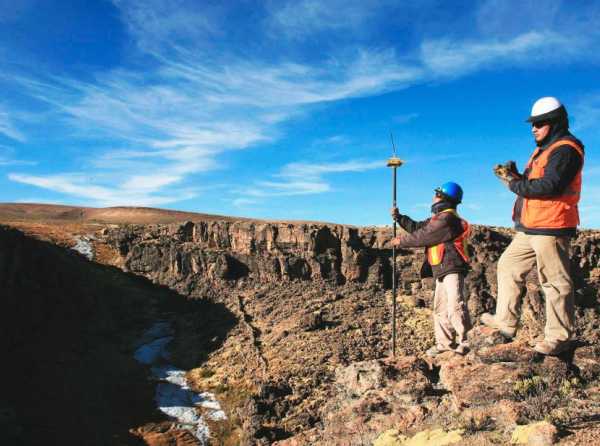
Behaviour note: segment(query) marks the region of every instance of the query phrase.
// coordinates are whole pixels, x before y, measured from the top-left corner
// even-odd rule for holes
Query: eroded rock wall
[[[359,228],[337,225],[235,222],[212,222],[162,226],[131,226],[108,229],[103,232],[104,241],[118,253],[114,262],[124,269],[170,287],[187,296],[223,300],[241,322],[220,350],[206,359],[195,372],[197,386],[202,389],[211,379],[235,389],[245,383],[249,396],[239,411],[243,433],[239,445],[270,444],[276,440],[314,430],[315,438],[321,438],[324,431],[339,432],[339,425],[330,421],[340,413],[329,409],[328,402],[339,402],[335,382],[338,371],[357,361],[372,361],[388,355],[390,338],[391,232],[389,228]],[[430,312],[433,289],[432,279],[421,280],[419,274],[423,258],[422,249],[398,251],[398,354],[419,357],[433,341]],[[600,286],[600,232],[584,230],[573,242],[572,270],[576,286],[578,335],[587,342],[598,342],[598,290]],[[472,269],[466,281],[469,310],[474,322],[478,314],[495,306],[497,261],[514,234],[508,229],[475,226],[471,240]],[[347,397],[342,395],[342,414],[351,426],[356,408],[364,411],[366,418],[375,420],[374,430],[383,430],[390,421],[389,412],[406,414],[398,423],[413,426],[435,413],[442,397],[433,389],[424,392],[432,405],[400,412],[408,400],[405,394],[387,406],[374,399],[344,402]],[[541,332],[544,315],[543,297],[534,271],[528,276],[519,346]],[[197,348],[196,343],[187,343],[175,349],[190,357]],[[452,393],[460,394],[446,374],[441,374]],[[429,378],[433,387],[441,378],[434,373]],[[347,434],[356,439],[362,434],[351,431]],[[475,370],[487,377],[484,366]],[[292,444],[317,444],[309,440]],[[504,389],[511,394],[513,382]]]
[[[188,293],[193,293],[198,281],[210,282],[248,280],[263,282],[275,282],[295,280],[330,280],[340,284],[349,281],[386,283],[389,279],[391,250],[385,246],[391,236],[382,230],[334,225],[234,222],[188,223],[181,225],[157,226],[131,226],[104,231],[106,240],[120,252],[119,264],[126,270],[147,276],[158,282],[172,286]]]
[[[328,281],[340,284],[351,282],[377,284],[386,288],[391,287],[391,248],[389,243],[392,236],[390,228],[361,228],[341,225],[239,222],[217,221],[168,225],[127,226],[104,230],[105,240],[120,252],[116,264],[128,271],[148,277],[157,283],[169,286],[187,295],[202,296],[215,284],[230,283],[242,284],[253,281],[277,283],[296,280]],[[470,240],[472,260],[467,286],[471,313],[477,314],[493,306],[496,293],[496,265],[501,254],[512,239],[513,231],[503,228],[475,226]],[[573,242],[573,254],[572,267],[578,303],[583,306],[595,302],[600,275],[600,232],[583,230]],[[398,250],[398,285],[402,293],[422,294],[425,299],[432,287],[431,281],[421,280],[420,270],[423,259],[422,250]],[[539,307],[540,294],[535,271],[528,278],[528,295],[535,297]]]

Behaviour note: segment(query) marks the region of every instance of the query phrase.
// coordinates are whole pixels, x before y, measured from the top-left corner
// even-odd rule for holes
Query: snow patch
[[[141,346],[135,351],[134,356],[137,361],[147,365],[152,365],[151,372],[153,378],[159,382],[155,394],[155,400],[159,410],[177,421],[180,426],[192,432],[203,445],[207,445],[210,437],[209,428],[199,410],[201,407],[206,418],[216,421],[221,421],[227,418],[215,396],[209,392],[197,393],[190,389],[186,376],[186,371],[167,363],[169,358],[168,345],[173,338],[173,329],[168,321],[159,321],[144,333],[141,338]]]
[[[92,238],[85,236],[75,237],[76,244],[71,248],[74,250],[85,256],[89,260],[93,260],[94,256],[94,250],[91,242]]]

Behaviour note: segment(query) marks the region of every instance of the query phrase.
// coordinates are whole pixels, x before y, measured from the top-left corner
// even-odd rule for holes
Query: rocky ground
[[[81,226],[72,233],[93,235],[97,262],[118,266],[120,270],[145,277],[157,285],[164,285],[191,302],[206,302],[206,311],[179,311],[175,319],[176,336],[171,348],[177,365],[190,371],[187,378],[197,390],[213,390],[229,414],[228,422],[213,426],[214,444],[342,445],[457,444],[471,445],[508,444],[515,435],[530,444],[595,444],[600,434],[600,349],[599,344],[600,232],[583,231],[573,243],[573,273],[576,283],[578,344],[575,350],[559,358],[534,357],[530,345],[542,331],[544,305],[534,272],[529,275],[520,332],[515,342],[505,344],[497,334],[476,324],[478,314],[494,307],[496,261],[513,234],[508,229],[476,227],[472,240],[473,267],[467,281],[468,307],[475,326],[470,335],[474,350],[463,358],[448,353],[430,361],[423,353],[432,343],[431,310],[433,283],[418,276],[422,255],[417,249],[399,252],[398,347],[396,358],[390,358],[390,330],[391,278],[389,230],[305,223],[287,223],[203,221],[162,225],[113,225]],[[137,437],[151,444],[194,444],[188,435],[164,422],[150,421],[130,426]],[[37,228],[34,232],[52,241],[51,230]],[[438,443],[415,443],[429,436]],[[539,421],[545,421],[526,430],[515,430]],[[221,313],[209,310],[219,304]]]

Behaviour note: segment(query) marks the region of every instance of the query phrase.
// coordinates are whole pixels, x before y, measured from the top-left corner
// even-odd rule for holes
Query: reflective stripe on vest
[[[581,167],[571,182],[559,196],[555,196],[531,198],[523,198],[523,204],[521,214],[521,224],[527,228],[554,229],[575,228],[579,223],[578,203],[580,199],[582,180],[582,173],[584,154],[582,147],[571,140],[564,139],[557,141],[544,150],[536,149],[529,161],[527,167],[529,171],[527,179],[531,180],[543,178],[545,169],[552,153],[561,146],[568,145],[578,152],[582,160]]]
[[[464,231],[452,242],[456,250],[464,261],[468,263],[469,260],[468,255],[468,238],[470,234],[470,225],[465,220],[461,219],[461,223]],[[427,256],[429,264],[433,266],[441,264],[443,260],[445,252],[445,247],[446,243],[441,243],[427,248]],[[460,218],[454,209],[448,209],[441,212],[450,212],[459,218]]]

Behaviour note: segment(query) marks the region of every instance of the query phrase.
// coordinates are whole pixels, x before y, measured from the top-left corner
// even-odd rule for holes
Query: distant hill
[[[165,224],[184,221],[202,221],[219,220],[224,221],[247,220],[247,218],[216,215],[143,207],[115,207],[99,208],[27,203],[0,203],[0,222],[41,222],[50,223],[55,222],[84,223],[121,224],[129,223],[134,224]]]

